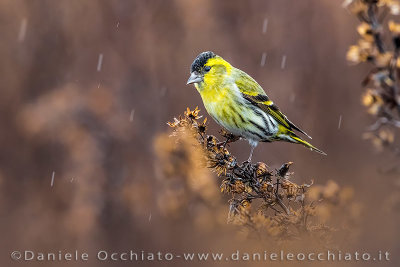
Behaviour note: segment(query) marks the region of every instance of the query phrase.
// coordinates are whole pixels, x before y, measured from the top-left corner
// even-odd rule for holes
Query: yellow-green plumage
[[[269,98],[263,89],[254,79],[244,72],[234,67],[222,58],[216,55],[212,52],[202,52],[193,62],[191,68],[191,75],[187,83],[193,83],[200,94],[207,111],[214,119],[218,123],[232,133],[248,140],[252,148],[249,160],[251,160],[252,153],[255,146],[260,142],[284,141],[301,144],[313,150],[326,155],[324,152],[298,137],[294,131],[300,132],[311,138],[303,131],[292,123],[287,118]]]

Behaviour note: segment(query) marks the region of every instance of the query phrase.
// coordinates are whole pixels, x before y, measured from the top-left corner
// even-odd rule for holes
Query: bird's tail
[[[327,155],[326,153],[312,145],[306,141],[305,141],[299,137],[295,134],[294,133],[290,133],[289,135],[292,140],[291,142],[304,145],[304,146],[321,154],[326,155]]]

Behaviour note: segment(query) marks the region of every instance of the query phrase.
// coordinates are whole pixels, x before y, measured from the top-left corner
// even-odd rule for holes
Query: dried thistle
[[[219,134],[226,140],[222,141],[212,135],[207,135],[207,129],[206,120],[201,122],[198,108],[192,111],[188,108],[182,117],[174,118],[174,122],[168,123],[173,129],[173,136],[178,139],[187,137],[181,137],[180,132],[189,132],[189,136],[193,137],[203,152],[203,158],[206,166],[215,172],[222,180],[220,187],[220,192],[230,195],[228,222],[234,224],[243,226],[248,229],[247,233],[263,238],[270,237],[277,238],[281,241],[295,239],[304,234],[308,235],[321,234],[327,235],[334,229],[319,223],[317,224],[309,219],[316,216],[316,205],[319,201],[308,199],[307,193],[313,182],[309,184],[298,184],[291,180],[293,173],[289,172],[292,162],[284,163],[279,169],[272,169],[262,162],[252,163],[245,162],[240,164],[227,148],[227,145],[240,139],[222,129]],[[332,189],[325,189],[329,193]]]
[[[400,11],[400,3],[396,0],[346,0],[343,5],[362,22],[357,28],[360,38],[357,44],[350,47],[347,53],[347,60],[351,63],[355,64],[369,62],[373,66],[370,72],[364,80],[362,84],[366,91],[361,97],[362,103],[367,109],[368,113],[376,118],[376,122],[367,129],[368,133],[364,135],[365,138],[371,140],[376,147],[380,149],[384,146],[392,144],[392,137],[388,139],[386,134],[382,134],[382,127],[387,125],[388,127],[400,128],[400,94],[398,77],[400,70],[400,61],[399,57],[400,41],[400,24],[390,20],[386,26],[383,22],[387,14],[399,15]],[[391,42],[385,42],[385,36],[390,36]]]

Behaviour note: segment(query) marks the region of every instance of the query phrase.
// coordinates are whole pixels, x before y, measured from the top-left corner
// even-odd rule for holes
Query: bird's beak
[[[201,75],[196,73],[197,72],[192,72],[187,82],[187,84],[199,83],[199,82],[203,81],[203,79]]]

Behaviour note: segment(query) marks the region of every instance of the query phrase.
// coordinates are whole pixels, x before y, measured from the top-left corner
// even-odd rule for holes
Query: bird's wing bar
[[[242,92],[243,97],[252,103],[252,104],[257,106],[265,112],[272,116],[274,118],[282,125],[288,129],[291,130],[293,129],[300,132],[305,135],[311,139],[311,137],[306,133],[290,121],[268,97],[267,95],[261,95],[261,94],[253,96]]]

